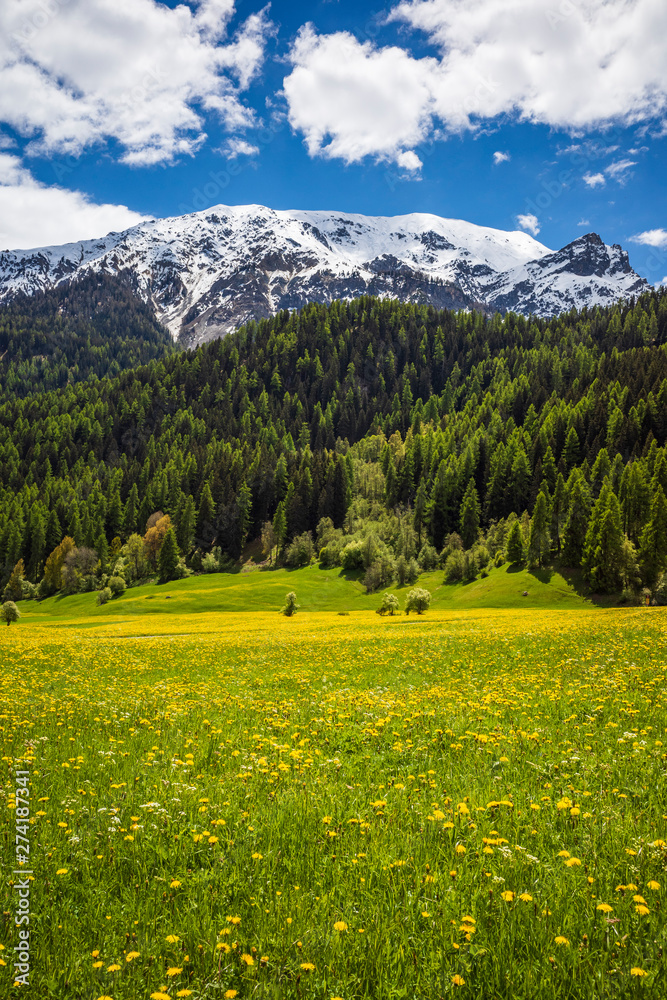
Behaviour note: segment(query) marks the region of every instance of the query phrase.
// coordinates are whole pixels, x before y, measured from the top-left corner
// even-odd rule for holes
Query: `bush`
[[[173,577],[174,580],[178,580],[183,579],[192,575],[192,571],[187,567],[185,557],[180,556],[177,566],[174,570]]]
[[[341,560],[344,570],[349,571],[361,570],[364,566],[362,545],[358,540],[347,544],[342,551],[341,556]]]
[[[386,614],[393,616],[398,610],[399,606],[399,602],[396,596],[392,594],[384,594],[383,597],[382,602],[376,613],[383,616]]]
[[[289,617],[294,615],[300,606],[297,601],[295,592],[290,592],[286,595],[285,604],[281,610],[282,614]]]
[[[103,605],[107,603],[111,600],[113,595],[109,585],[100,590],[97,597],[97,605]]]
[[[367,569],[364,578],[364,583],[366,590],[369,594],[386,587],[393,581],[395,574],[395,564],[391,557],[384,556],[375,560]]]
[[[420,551],[418,557],[418,561],[423,571],[428,572],[436,569],[439,561],[437,551],[434,546],[427,542],[425,542]]]
[[[406,616],[413,609],[417,614],[421,614],[430,607],[431,597],[430,592],[422,588],[415,588],[408,593],[405,608]]]
[[[108,588],[114,597],[119,596],[126,590],[127,584],[123,577],[117,575],[109,577]]]
[[[212,552],[206,554],[201,560],[201,571],[205,573],[214,573],[219,571],[219,557],[220,549],[216,547]]]
[[[496,553],[493,562],[494,566],[498,567],[502,566],[505,562],[505,556],[503,550],[499,549]]]
[[[459,548],[449,554],[445,562],[444,575],[444,579],[445,583],[452,584],[462,581],[464,577],[465,561],[463,553]]]
[[[7,623],[7,626],[14,622],[19,621],[21,614],[14,601],[5,601],[0,609],[0,618]]]
[[[289,566],[294,568],[309,565],[315,556],[315,546],[313,541],[311,532],[307,531],[300,535],[295,537],[287,549],[285,556],[285,563]]]

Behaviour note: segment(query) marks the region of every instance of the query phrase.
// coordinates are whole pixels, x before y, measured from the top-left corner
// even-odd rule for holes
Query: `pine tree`
[[[19,559],[10,576],[9,580],[4,589],[3,600],[14,602],[22,599],[23,594],[22,587],[22,583],[25,577],[25,568],[23,559]]]
[[[245,480],[241,485],[237,498],[237,505],[238,527],[240,547],[241,552],[245,546],[252,520],[252,493]]]
[[[179,546],[182,552],[187,554],[192,547],[197,517],[196,507],[192,496],[188,495],[184,500],[177,516],[177,538]]]
[[[106,536],[104,532],[100,532],[95,542],[95,547],[100,563],[101,570],[103,573],[107,570],[109,558],[109,547]]]
[[[196,539],[201,548],[210,549],[215,539],[215,515],[216,511],[209,484],[207,481],[202,488],[198,513],[196,531]]]
[[[160,549],[158,561],[159,577],[160,582],[164,583],[175,578],[176,573],[179,563],[179,552],[177,539],[174,529],[170,526],[165,535]]]
[[[109,537],[113,537],[120,534],[122,523],[123,510],[120,495],[117,489],[114,489],[108,501],[106,512],[106,532]]]
[[[278,556],[284,545],[287,530],[287,526],[284,501],[281,501],[278,505],[273,521],[272,526],[278,550]]]
[[[137,517],[139,505],[139,500],[137,484],[133,482],[125,507],[123,519],[123,537],[127,540],[137,529]]]
[[[667,568],[667,502],[662,486],[658,485],[651,504],[650,518],[642,534],[639,553],[640,564],[645,582],[650,587],[654,587],[663,571]]]
[[[524,559],[524,550],[523,535],[519,520],[514,520],[508,534],[505,547],[506,557],[509,563],[522,563]]]
[[[622,583],[623,548],[624,536],[622,531],[620,505],[608,479],[606,480],[599,497],[594,506],[587,532],[582,565],[587,583],[592,589],[601,593],[611,593],[621,589]]]
[[[30,556],[27,569],[27,575],[33,582],[37,582],[40,578],[43,570],[44,561],[46,553],[46,528],[43,516],[40,509],[36,507],[32,511],[29,522],[30,528]]]
[[[563,458],[568,474],[579,461],[580,447],[579,437],[574,427],[571,427],[568,433],[563,451]]]
[[[528,559],[530,564],[540,566],[549,559],[551,541],[548,528],[549,518],[549,510],[545,494],[541,491],[538,495],[531,521],[528,550]]]
[[[576,568],[580,566],[582,562],[591,508],[589,491],[583,477],[578,477],[573,484],[570,494],[569,507],[563,533],[562,557],[566,566]]]
[[[45,545],[45,552],[48,553],[52,552],[62,539],[63,535],[61,525],[56,510],[52,509],[49,514],[46,528]]]
[[[459,521],[461,537],[465,548],[470,549],[477,539],[480,521],[480,506],[477,491],[472,477],[469,482],[461,504]]]

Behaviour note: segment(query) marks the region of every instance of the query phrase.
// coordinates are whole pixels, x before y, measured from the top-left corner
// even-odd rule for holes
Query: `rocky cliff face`
[[[279,310],[297,308],[310,301],[324,302],[366,294],[431,304],[438,308],[478,308],[551,316],[574,307],[601,305],[637,294],[649,285],[631,269],[627,255],[620,246],[606,246],[596,234],[585,235],[555,253],[524,232],[506,232],[423,214],[387,218],[324,212],[277,212],[260,206],[220,207],[177,218],[145,222],[122,233],[111,233],[102,239],[27,251],[7,251],[0,254],[0,302],[21,291],[29,294],[92,271],[112,273],[131,271],[140,295],[154,306],[158,318],[184,344],[196,344],[224,334],[250,320],[270,316]]]

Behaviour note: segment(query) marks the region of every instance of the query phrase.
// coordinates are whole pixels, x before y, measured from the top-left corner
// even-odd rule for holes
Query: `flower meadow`
[[[291,619],[268,613],[153,616],[89,626],[84,621],[0,630],[3,848],[0,941],[0,995],[81,1000],[299,998],[560,998],[626,997],[665,998],[667,872],[667,616],[659,608],[626,610],[433,612],[423,617],[382,619],[371,613],[301,615]],[[13,987],[16,770],[30,771],[31,969],[29,987]]]

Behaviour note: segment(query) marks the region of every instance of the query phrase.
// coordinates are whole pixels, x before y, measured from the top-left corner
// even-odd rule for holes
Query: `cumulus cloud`
[[[517,225],[522,229],[529,232],[536,237],[539,233],[541,228],[537,217],[533,214],[519,214],[516,218]]]
[[[266,37],[273,30],[264,12],[251,15],[232,37],[228,26],[234,11],[234,0],[199,0],[194,9],[181,3],[174,9],[154,0],[5,0],[0,5],[0,120],[32,140],[31,152],[79,154],[84,148],[100,141],[114,140],[122,147],[122,161],[137,165],[171,161],[180,154],[193,154],[205,138],[203,114],[211,111],[231,130],[244,128],[253,122],[253,112],[242,100],[242,92],[261,65]]]
[[[604,174],[599,172],[594,174],[588,171],[583,177],[585,184],[591,188],[594,188],[598,186],[603,186],[607,183]]]
[[[37,181],[16,156],[0,152],[0,249],[26,249],[98,237],[112,231],[123,230],[142,221],[145,217],[123,205],[95,204],[83,193],[45,185]]]
[[[493,155],[493,159],[494,165],[498,165],[511,160],[511,157],[509,153],[499,151],[495,151]]]
[[[660,249],[667,248],[667,229],[661,228],[645,231],[630,237],[630,241],[637,244],[649,246]]]
[[[255,156],[260,152],[259,147],[244,140],[236,137],[232,137],[224,143],[218,151],[229,159],[234,159],[240,156]]]
[[[292,69],[283,84],[292,128],[303,133],[309,153],[356,162],[368,155],[394,161],[426,138],[481,128],[486,121],[504,115],[577,133],[611,125],[661,121],[667,114],[667,62],[664,58],[664,38],[667,31],[667,6],[663,0],[580,0],[563,14],[557,5],[538,4],[528,0],[413,0],[396,5],[388,18],[425,34],[440,56],[415,57],[405,48],[358,41],[345,31],[318,36],[310,24],[303,27],[291,50]]]

